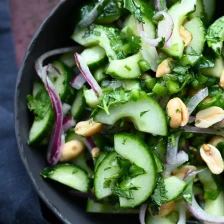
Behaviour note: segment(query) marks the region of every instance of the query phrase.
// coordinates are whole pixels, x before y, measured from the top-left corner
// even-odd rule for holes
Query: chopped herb
[[[140,118],[141,117],[146,113],[150,111],[150,109],[146,111],[142,111],[140,114]]]
[[[123,138],[122,144],[125,145],[125,144],[127,140],[127,138]]]
[[[103,185],[103,188],[109,188],[111,184],[111,180],[106,180]]]
[[[142,8],[138,5],[137,5],[135,0],[124,0],[124,8],[125,8],[130,11],[133,15],[139,22],[144,23],[143,17],[141,9]]]
[[[124,125],[124,119],[122,118],[121,120],[120,127],[123,127]]]
[[[158,44],[157,47],[162,48],[163,48],[163,47],[165,43],[165,38],[163,36],[161,40]]]
[[[146,173],[144,169],[134,164],[131,165],[133,166],[131,166],[129,171],[130,173],[130,177],[132,177],[132,178]]]
[[[129,199],[133,199],[133,196],[131,190],[125,190],[118,186],[114,186],[112,189],[112,192],[116,195],[120,197],[126,198]]]
[[[111,169],[111,167],[107,167],[103,170],[105,171]]]
[[[123,66],[129,71],[133,70],[127,65]]]
[[[178,109],[176,109],[176,113],[180,113],[181,111]]]

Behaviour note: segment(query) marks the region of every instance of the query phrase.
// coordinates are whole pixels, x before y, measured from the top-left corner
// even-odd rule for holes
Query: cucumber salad
[[[34,66],[40,79],[34,82],[32,94],[27,96],[28,109],[33,113],[34,120],[29,133],[29,145],[38,148],[47,147],[46,156],[49,166],[42,171],[40,175],[52,182],[56,181],[63,184],[66,192],[87,198],[86,211],[90,213],[137,213],[141,224],[224,223],[224,66],[223,51],[224,29],[224,17],[214,16],[216,0],[169,0],[102,0],[86,3],[76,13],[74,31],[71,37],[74,42],[74,46],[49,51],[38,58]]]

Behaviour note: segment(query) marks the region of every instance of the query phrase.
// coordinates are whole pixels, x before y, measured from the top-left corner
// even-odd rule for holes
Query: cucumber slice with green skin
[[[137,130],[144,132],[150,133],[154,135],[158,135],[165,136],[167,135],[167,123],[164,111],[158,103],[152,98],[148,96],[142,94],[136,102],[132,101],[125,103],[126,104],[119,103],[111,105],[109,109],[110,115],[107,115],[104,110],[98,110],[94,116],[94,120],[104,124],[113,125],[117,121],[122,118],[127,117],[132,121],[135,126]]]
[[[206,23],[209,24],[212,22],[215,11],[216,4],[216,0],[203,0],[204,7],[205,13]]]
[[[205,12],[203,0],[197,0],[196,7],[195,11],[189,15],[189,18],[192,19],[198,17],[203,20],[205,16]]]
[[[86,103],[84,95],[83,91],[84,92],[83,88],[79,90],[78,91],[74,101],[72,105],[71,112],[71,113],[74,118],[74,119],[79,120],[85,115],[86,109]]]
[[[74,58],[74,52],[70,53],[66,53],[61,56],[60,56],[59,60],[63,62],[64,64],[70,68],[74,67],[76,64],[76,62]]]
[[[214,200],[217,198],[221,191],[219,186],[216,182],[213,175],[212,174],[208,168],[207,168],[202,172],[198,173],[198,177],[200,181],[203,185],[204,191],[204,197],[205,199]]]
[[[138,78],[141,74],[141,70],[138,63],[142,58],[142,55],[139,53],[137,54],[124,59],[118,60],[112,60],[110,63],[106,72],[108,74],[115,78],[120,79],[133,79]]]
[[[84,88],[84,97],[87,105],[92,109],[96,108],[97,104],[99,103],[99,99],[96,94],[93,90],[94,89],[88,89]]]
[[[40,174],[42,177],[51,179],[61,183],[74,189],[78,190],[82,192],[88,192],[90,185],[90,179],[88,175],[84,170],[79,167],[74,165],[75,164],[61,164],[54,166],[45,168],[43,172],[43,173]]]
[[[207,40],[208,46],[212,48],[215,53],[219,56],[221,55],[223,46],[224,32],[224,16],[215,21],[208,29],[206,38]]]
[[[54,61],[52,64],[59,70],[60,74],[55,77],[54,80],[52,80],[55,87],[56,92],[59,94],[61,101],[69,104],[71,103],[75,95],[75,89],[73,88],[72,87],[70,83],[74,76],[74,74],[72,70],[67,66],[60,61]],[[51,76],[51,74],[48,75]]]
[[[108,78],[109,77],[106,73],[106,69],[105,66],[100,68],[99,68],[95,71],[93,75],[97,82],[99,83],[104,80]]]
[[[112,152],[106,156],[98,166],[95,172],[94,179],[94,189],[96,197],[99,200],[108,196],[112,194],[111,185],[115,183],[111,183],[110,186],[106,186],[104,186],[105,180],[105,179],[110,177],[118,173],[119,173],[120,169],[118,166],[113,166],[113,164],[118,154],[116,152]]]
[[[34,120],[34,121],[31,127],[29,134],[29,145],[40,145],[43,140],[49,135],[53,127],[54,121],[55,123],[55,118],[54,113],[52,109],[53,108],[50,108],[43,119],[39,120]]]
[[[178,221],[178,213],[174,212],[173,212],[168,215],[164,217],[157,217],[148,215],[146,218],[146,224],[176,224]]]
[[[223,59],[221,56],[220,58],[216,58],[215,61],[215,63],[213,64],[215,64],[213,68],[209,68],[201,69],[202,74],[207,75],[205,76],[210,76],[214,77],[219,78],[221,77],[222,71],[224,68],[224,64]]]
[[[81,54],[82,58],[83,57],[89,68],[94,70],[99,67],[103,65],[107,62],[107,58],[105,50],[102,47],[98,46],[94,46],[89,48],[88,48],[84,50]]]
[[[155,71],[157,70],[159,58],[156,48],[149,45],[143,40],[141,40],[142,42],[142,46],[140,51],[142,55],[142,56],[150,65],[152,70]],[[139,35],[137,30],[136,21],[134,17],[134,16],[131,16],[127,19],[125,27],[122,30],[122,32],[126,33],[127,36],[131,31],[132,35],[140,36]],[[156,35],[156,31],[155,26],[150,20],[144,17],[143,16],[144,23],[145,21],[144,27],[144,31],[147,35],[149,38],[154,39]]]
[[[113,214],[138,214],[139,212],[139,210],[137,209],[127,209],[117,208],[114,206],[107,203],[101,203],[94,201],[90,199],[88,199],[87,202],[86,212],[92,213],[96,213]]]
[[[186,53],[189,54],[195,51],[196,52],[200,55],[203,51],[205,42],[206,41],[205,34],[206,36],[206,31],[202,21],[197,17],[194,18],[187,22],[184,26],[192,35],[192,40],[190,44],[186,48]]]
[[[34,98],[37,94],[39,92],[44,89],[45,89],[45,88],[42,82],[36,81],[35,80],[33,87],[33,89],[32,94]]]
[[[99,165],[104,159],[107,155],[107,153],[101,152],[97,158],[96,159],[94,170],[95,171],[96,171]]]
[[[144,169],[146,173],[138,176],[131,179],[130,182],[134,186],[139,186],[139,190],[132,190],[133,199],[127,199],[119,196],[120,207],[126,208],[130,207],[134,207],[140,204],[146,200],[152,193],[155,187],[157,175],[157,170],[156,165],[154,161],[154,157],[152,153],[146,144],[141,140],[135,136],[127,133],[119,133],[114,136],[115,151],[120,155],[131,162],[140,167]]]
[[[167,42],[170,42],[172,44],[170,48],[166,48],[166,47],[163,48],[164,52],[173,57],[177,59],[179,59],[182,57],[185,45],[180,35],[180,27],[183,23],[186,18],[187,18],[188,14],[194,11],[195,10],[196,0],[182,0],[180,4],[180,2],[178,2],[171,7],[168,11],[174,22],[173,28],[173,32],[171,37],[169,41]],[[164,23],[164,20],[160,22]]]
[[[207,213],[218,216],[224,216],[224,193],[222,192],[220,192],[219,196],[214,200],[205,200],[205,205],[204,209]],[[210,224],[207,222],[205,222],[205,224]]]
[[[165,188],[167,191],[167,202],[171,201],[175,199],[186,189],[187,185],[188,184],[184,181],[174,176],[170,176],[172,177],[169,177],[165,179],[164,180]]]
[[[141,86],[139,81],[137,80],[124,80],[123,83],[123,85],[122,85],[124,89],[124,90],[129,91],[133,90],[133,89],[137,90],[141,90]]]
[[[165,167],[161,160],[159,158],[156,154],[153,154],[154,156],[155,163],[157,168],[157,172],[159,173],[164,171]]]

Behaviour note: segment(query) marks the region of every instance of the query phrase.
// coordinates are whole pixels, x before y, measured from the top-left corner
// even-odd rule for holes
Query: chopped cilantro
[[[123,66],[130,72],[132,69],[127,65]]]
[[[146,111],[142,111],[140,114],[140,118],[141,117],[146,113],[150,111],[150,109]]]
[[[176,109],[176,113],[180,113],[181,111],[178,109]]]
[[[123,127],[124,125],[124,119],[122,118],[120,123],[120,127]]]
[[[158,44],[157,47],[162,48],[163,48],[163,47],[165,43],[165,38],[163,36],[161,40]]]
[[[125,144],[127,140],[127,138],[124,138],[122,142],[122,145],[126,145]]]
[[[140,23],[144,23],[143,17],[141,9],[142,8],[138,5],[137,5],[135,0],[124,0],[124,8],[125,8],[130,11],[133,15]]]
[[[144,169],[134,164],[132,164],[132,167],[131,165],[129,172],[130,172],[129,176],[130,174],[130,178],[131,176],[132,178],[146,173]]]
[[[116,195],[120,197],[126,198],[129,199],[133,199],[133,196],[131,190],[125,190],[118,186],[114,186],[112,189],[112,192]]]
[[[111,184],[111,180],[106,180],[103,185],[103,188],[109,188]]]

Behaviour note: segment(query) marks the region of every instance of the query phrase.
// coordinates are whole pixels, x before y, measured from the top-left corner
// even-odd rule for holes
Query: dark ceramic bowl
[[[74,28],[72,24],[74,19],[74,12],[80,5],[84,1],[72,0],[61,1],[61,3],[55,7],[48,17],[43,23],[32,40],[27,52],[18,76],[16,89],[15,102],[15,126],[18,145],[21,157],[35,188],[39,195],[47,205],[64,223],[81,224],[85,224],[100,223],[104,224],[117,223],[138,223],[138,217],[134,216],[90,214],[85,212],[86,200],[70,195],[65,191],[63,186],[52,181],[45,180],[38,175],[48,165],[46,161],[46,148],[41,148],[35,149],[30,147],[27,143],[29,130],[31,126],[32,120],[26,104],[26,95],[32,92],[33,81],[38,78],[34,68],[35,60],[41,55],[47,51],[58,48],[67,46],[71,46],[75,44],[70,38]]]
[[[75,9],[77,9],[83,1],[75,0],[65,0],[55,7],[39,29],[31,42],[19,73],[16,86],[15,105],[15,127],[19,150],[21,157],[35,188],[39,195],[47,205],[64,223],[81,224],[90,224],[95,223],[99,224],[126,223],[133,224],[139,223],[137,215],[113,215],[89,214],[85,212],[86,200],[75,197],[68,194],[61,185],[55,182],[42,179],[39,174],[48,164],[46,162],[46,149],[34,149],[28,146],[27,142],[29,130],[31,126],[32,119],[27,109],[26,100],[26,95],[31,93],[33,82],[37,77],[34,67],[35,60],[41,55],[47,51],[57,48],[74,45],[74,42],[70,40],[70,37],[74,28],[72,24]],[[221,0],[217,0],[218,4],[216,16],[221,15],[223,3]]]

